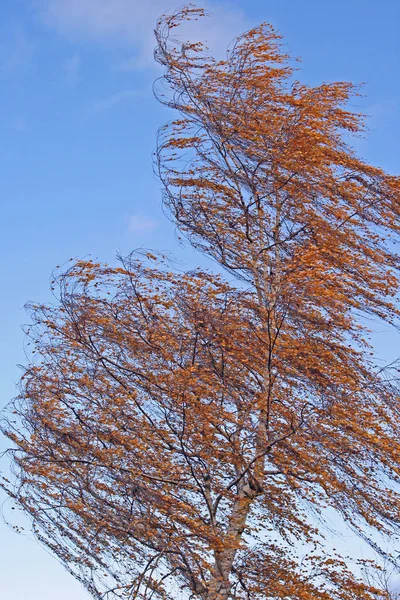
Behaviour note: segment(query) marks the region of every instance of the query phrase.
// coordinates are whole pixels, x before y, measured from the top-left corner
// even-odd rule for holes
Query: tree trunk
[[[260,491],[251,486],[249,483],[245,483],[240,489],[232,509],[227,530],[224,541],[224,549],[220,551],[215,551],[215,563],[208,589],[207,600],[228,600],[230,596],[231,584],[229,578],[236,555],[239,548],[243,532],[246,525],[246,521],[255,498],[259,495]]]

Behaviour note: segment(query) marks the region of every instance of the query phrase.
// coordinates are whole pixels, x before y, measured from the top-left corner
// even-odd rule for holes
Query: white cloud
[[[152,231],[157,228],[158,224],[155,220],[142,214],[135,214],[137,215],[132,215],[129,219],[128,225],[129,231],[134,232],[148,232]]]
[[[116,43],[134,50],[134,56],[120,65],[122,70],[132,67],[151,65],[154,42],[153,30],[157,19],[162,13],[171,11],[170,0],[152,0],[148,1],[138,0],[35,0],[42,18],[48,26],[67,36],[91,41]],[[214,0],[200,3],[212,14],[211,18],[207,18],[185,25],[184,34],[188,33],[188,38],[206,41],[213,52],[220,55],[234,36],[240,33],[250,25],[242,12],[230,4],[215,3]]]
[[[81,61],[79,56],[76,52],[75,54],[65,60],[64,64],[64,68],[67,82],[72,85],[76,84],[80,81],[81,77]]]

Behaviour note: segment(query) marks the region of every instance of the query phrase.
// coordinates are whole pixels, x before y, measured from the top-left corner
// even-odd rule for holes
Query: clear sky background
[[[158,14],[175,7],[174,2],[160,0],[0,0],[0,129],[1,267],[0,406],[5,405],[14,395],[19,373],[16,363],[25,363],[21,326],[27,319],[23,307],[28,300],[45,301],[50,298],[49,281],[52,269],[72,257],[94,256],[113,263],[117,250],[123,254],[142,246],[172,251],[192,267],[198,259],[191,251],[178,247],[173,228],[161,211],[159,185],[152,174],[152,153],[157,129],[173,115],[152,98],[152,82],[159,73],[152,60],[152,30]],[[400,36],[400,2],[396,0],[238,0],[225,3],[215,1],[203,3],[215,16],[197,27],[196,36],[210,40],[211,47],[219,54],[234,35],[262,21],[269,21],[282,32],[291,55],[303,57],[299,77],[310,85],[333,80],[364,82],[364,96],[354,101],[354,108],[370,114],[368,136],[356,144],[361,156],[393,173],[400,173]],[[0,522],[0,597],[5,600],[86,600],[89,595],[34,540],[18,535]],[[386,359],[400,355],[400,345],[394,334],[381,330],[375,338],[378,349]],[[3,513],[12,517],[8,500],[4,502]],[[361,546],[352,539],[354,549]]]

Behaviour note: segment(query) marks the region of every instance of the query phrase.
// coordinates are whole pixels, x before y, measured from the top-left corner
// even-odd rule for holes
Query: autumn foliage
[[[81,260],[56,277],[57,299],[54,305],[32,305],[29,336],[36,351],[22,378],[20,394],[2,427],[16,447],[13,461],[17,484],[7,489],[32,517],[37,534],[97,598],[226,600],[230,599],[353,600],[378,598],[377,593],[349,572],[342,557],[324,553],[323,530],[310,516],[333,506],[360,536],[374,544],[373,532],[398,535],[400,519],[400,407],[395,370],[376,368],[367,339],[371,318],[394,324],[400,314],[398,302],[400,260],[392,249],[400,234],[400,180],[360,160],[346,142],[350,134],[362,131],[362,117],[347,108],[355,87],[343,82],[310,87],[294,80],[292,61],[281,49],[279,34],[264,24],[238,37],[222,62],[213,59],[202,44],[179,44],[173,33],[183,20],[203,17],[202,10],[189,7],[158,22],[156,58],[165,71],[155,90],[160,101],[178,111],[178,118],[160,130],[156,162],[170,216],[193,246],[215,259],[228,273],[229,278],[203,271],[180,273],[157,253],[133,254],[116,267]]]

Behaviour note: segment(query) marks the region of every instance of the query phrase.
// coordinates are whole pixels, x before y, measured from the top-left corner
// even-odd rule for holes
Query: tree
[[[230,275],[230,280],[205,271],[178,273],[163,256],[132,254],[118,268],[80,260],[54,280],[59,290],[55,305],[32,305],[30,335],[36,353],[21,379],[21,391],[2,429],[15,445],[14,462],[17,486],[4,485],[32,518],[38,536],[97,597],[172,599],[179,595],[203,600],[252,599],[373,599],[378,592],[349,572],[342,557],[324,552],[323,528],[314,524],[310,514],[322,515],[326,506],[335,508],[356,532],[380,551],[373,534],[398,535],[400,518],[400,418],[396,363],[389,369],[377,369],[367,338],[371,318],[394,324],[400,313],[397,300],[400,260],[391,248],[400,231],[400,180],[361,161],[346,142],[348,134],[362,131],[362,117],[346,108],[356,88],[348,82],[309,87],[293,80],[293,66],[280,45],[280,36],[267,24],[239,36],[222,62],[211,58],[202,44],[180,43],[171,36],[183,20],[203,17],[203,10],[189,7],[158,21],[156,58],[166,71],[156,90],[160,101],[180,112],[179,117],[160,131],[156,162],[170,216],[194,246],[217,261]]]

